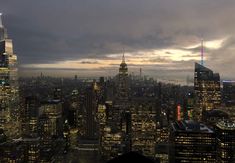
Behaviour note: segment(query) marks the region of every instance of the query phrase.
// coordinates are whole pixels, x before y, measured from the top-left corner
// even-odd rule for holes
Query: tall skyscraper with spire
[[[119,74],[118,78],[119,76],[118,87],[118,98],[121,100],[127,100],[128,98],[128,69],[127,65],[125,61],[125,56],[123,52],[122,61],[119,68]]]
[[[195,64],[194,83],[194,89],[196,97],[196,105],[197,105],[194,111],[194,119],[197,120],[201,120],[203,111],[206,111],[218,108],[218,107],[221,103],[221,99],[220,80],[220,76],[218,73],[214,73],[213,71],[206,67],[200,64],[196,63]]]
[[[15,138],[15,137],[19,136],[19,125],[20,127],[19,118],[19,111],[18,104],[19,98],[18,89],[17,68],[17,56],[14,54],[13,49],[13,45],[12,40],[8,38],[7,31],[2,22],[2,14],[0,14],[0,128],[4,130],[5,134],[11,138]]]

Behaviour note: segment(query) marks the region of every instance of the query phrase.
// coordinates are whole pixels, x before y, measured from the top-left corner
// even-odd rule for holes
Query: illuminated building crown
[[[123,53],[122,60],[122,61],[120,65],[119,71],[127,71],[128,70],[127,65],[125,62],[125,57]]]

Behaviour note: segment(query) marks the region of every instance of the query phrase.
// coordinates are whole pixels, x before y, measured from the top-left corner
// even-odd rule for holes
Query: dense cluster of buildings
[[[99,80],[80,79],[76,76],[72,79],[66,79],[46,77],[42,75],[36,78],[17,79],[17,58],[13,51],[12,40],[8,38],[6,30],[3,25],[0,17],[0,162],[58,162],[71,159],[71,152],[75,160],[77,154],[86,152],[90,153],[94,152],[99,156],[97,161],[104,162],[127,152],[135,151],[157,162],[203,162],[208,163],[221,162],[226,163],[235,162],[235,81],[223,81],[222,88],[219,74],[202,65],[195,62],[194,87],[162,83],[143,76],[141,71],[140,76],[129,75],[124,53],[119,69],[119,73],[113,78],[100,77]]]

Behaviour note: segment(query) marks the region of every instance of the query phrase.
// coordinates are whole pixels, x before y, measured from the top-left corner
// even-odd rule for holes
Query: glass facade
[[[20,132],[19,127],[20,129],[19,114],[19,107],[18,109],[19,103],[18,85],[17,68],[17,56],[14,54],[13,49],[13,44],[11,39],[7,38],[6,30],[3,26],[0,26],[0,31],[2,31],[0,34],[1,35],[0,40],[0,128],[1,128],[5,131],[6,135],[12,138],[15,138],[20,136]]]
[[[192,121],[179,121],[171,124],[170,141],[171,145],[170,152],[170,162],[183,162],[210,163],[214,163],[216,160],[216,149],[215,142],[216,140],[214,131],[213,131],[206,126],[204,124]]]
[[[213,73],[213,71],[204,66],[201,65],[197,63],[195,63],[194,83],[194,88],[196,99],[196,107],[194,111],[194,119],[197,120],[201,120],[203,110],[207,111],[210,110],[214,109],[220,106],[221,102],[221,98],[220,81],[220,77],[218,73]]]

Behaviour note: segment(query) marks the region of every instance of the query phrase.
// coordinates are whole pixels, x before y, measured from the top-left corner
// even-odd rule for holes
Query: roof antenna
[[[125,54],[124,56],[125,52],[125,49],[123,47],[123,51],[122,62],[125,63]]]

